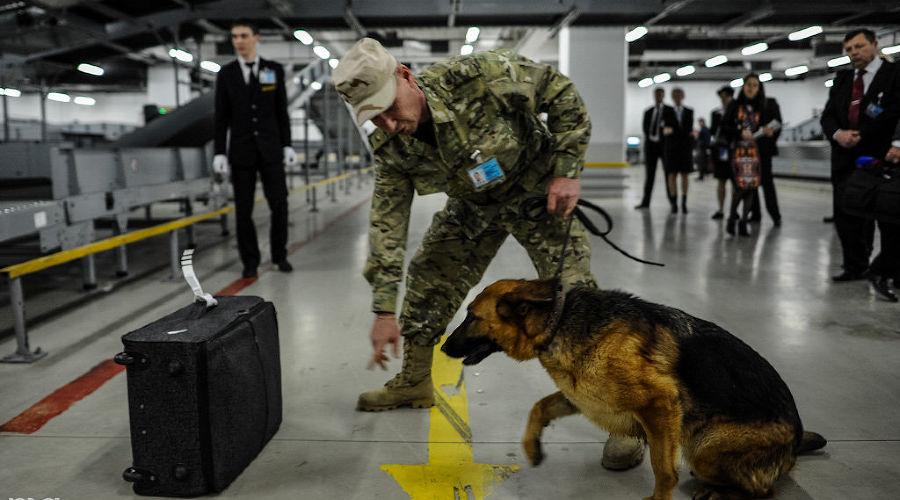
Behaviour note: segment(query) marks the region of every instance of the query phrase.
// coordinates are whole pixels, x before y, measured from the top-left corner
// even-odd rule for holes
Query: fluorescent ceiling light
[[[193,55],[181,49],[173,48],[169,50],[169,56],[180,61],[188,63],[193,61]]]
[[[475,42],[478,38],[480,33],[480,28],[473,26],[468,28],[465,39],[467,44],[471,44]]]
[[[0,89],[0,95],[5,95],[9,97],[20,97],[22,92],[17,89],[11,88],[7,88],[5,89]]]
[[[468,55],[472,53],[474,49],[475,48],[471,45],[469,44],[465,44],[461,46],[460,50],[460,54],[463,55]]]
[[[796,76],[808,72],[809,68],[805,65],[796,66],[794,67],[788,68],[784,71],[786,76]]]
[[[788,36],[789,40],[794,41],[805,39],[823,32],[823,28],[820,26],[810,26],[810,27],[794,32],[790,33]]]
[[[310,87],[314,89],[315,90],[319,90],[322,88],[322,84],[320,82],[316,81],[315,81],[310,84]]]
[[[625,34],[625,38],[626,42],[633,42],[641,38],[648,33],[648,29],[644,26],[637,26],[632,30]]]
[[[833,87],[834,81],[833,79],[829,79],[824,82],[824,86],[827,88]]]
[[[314,40],[310,34],[304,30],[295,30],[293,34],[296,39],[305,45],[311,45]]]
[[[765,51],[769,48],[767,42],[760,42],[755,44],[745,47],[741,50],[742,55],[747,56],[757,54]]]
[[[882,49],[882,53],[888,55],[900,52],[900,45],[893,45],[895,46],[886,47]]]
[[[639,146],[641,142],[641,141],[640,137],[634,136],[628,136],[626,140],[626,144],[630,146]]]
[[[643,79],[638,82],[638,85],[640,88],[644,88],[649,86],[653,84],[653,79],[649,77]]]
[[[763,73],[759,75],[759,81],[762,82],[767,82],[773,79],[773,77],[771,73]]]
[[[337,68],[339,64],[339,60],[335,58],[331,58],[328,62],[330,66],[332,69],[336,69]]]
[[[83,96],[76,96],[73,101],[76,104],[90,106],[96,105],[96,101],[94,98]]]
[[[212,61],[205,60],[200,63],[201,68],[214,73],[218,73],[221,69],[220,65]]]
[[[671,75],[668,73],[663,73],[653,77],[653,82],[656,83],[663,83],[668,81],[671,79]]]
[[[313,49],[313,51],[318,57],[322,59],[326,59],[330,58],[330,52],[325,47],[320,45],[316,45]]]
[[[744,82],[743,78],[738,78],[736,79],[735,79],[730,82],[730,86],[733,88],[737,88],[743,86]]]
[[[676,69],[676,75],[679,76],[686,76],[692,74],[696,71],[694,66],[692,65],[688,65]]]
[[[718,55],[706,60],[705,65],[706,67],[711,68],[723,64],[729,60],[725,55]]]
[[[828,67],[835,67],[850,63],[850,58],[847,56],[839,56],[841,57],[834,58],[828,61],[827,64]]]
[[[77,66],[78,71],[96,76],[102,76],[104,73],[104,69],[100,67],[90,64],[86,63],[82,63]]]
[[[60,102],[66,102],[64,103],[70,102],[71,99],[69,95],[63,93],[51,92],[47,94],[47,99]]]

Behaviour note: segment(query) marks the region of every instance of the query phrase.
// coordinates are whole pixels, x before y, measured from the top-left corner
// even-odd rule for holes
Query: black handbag
[[[875,216],[878,221],[895,224],[900,224],[900,166],[896,166],[883,167],[882,176],[882,180],[877,189],[875,200]]]
[[[889,223],[900,223],[900,167],[889,165],[878,164],[870,166],[855,168],[848,180],[841,200],[845,213]]]

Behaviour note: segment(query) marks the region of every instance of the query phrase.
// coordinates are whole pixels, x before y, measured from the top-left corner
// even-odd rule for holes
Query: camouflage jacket
[[[363,273],[373,288],[373,311],[394,312],[405,252],[410,209],[414,191],[421,195],[444,192],[451,196],[447,208],[466,212],[458,220],[467,221],[466,233],[473,238],[487,226],[499,206],[543,186],[554,177],[579,178],[590,135],[590,120],[584,104],[571,81],[552,67],[530,61],[505,49],[452,58],[432,66],[416,76],[416,82],[424,93],[431,115],[435,136],[437,148],[413,137],[376,131],[370,138],[375,155],[376,177],[369,229],[370,254]],[[504,175],[503,181],[476,188],[469,174],[469,170],[492,158],[497,160]]]

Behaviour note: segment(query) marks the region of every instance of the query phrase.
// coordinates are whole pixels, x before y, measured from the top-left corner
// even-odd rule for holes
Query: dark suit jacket
[[[736,100],[732,100],[722,119],[721,128],[721,134],[732,149],[740,138],[741,134],[741,125],[738,121],[737,116],[737,110],[740,105]],[[779,105],[774,98],[766,98],[765,104],[760,111],[759,128],[763,127],[770,123],[773,119],[783,123]],[[756,139],[757,149],[760,156],[770,158],[778,153],[776,144],[781,132],[780,128],[774,132],[773,137],[762,135]]]
[[[228,160],[234,167],[251,166],[257,159],[257,150],[265,163],[281,163],[283,156],[283,147],[292,145],[283,67],[278,63],[260,58],[259,75],[267,69],[275,73],[276,79],[275,84],[259,83],[252,90],[244,81],[242,72],[237,60],[222,67],[216,78],[214,154],[226,154],[226,144],[227,130],[231,131],[230,143],[227,148]]]
[[[642,125],[645,143],[646,142],[650,141],[653,113],[656,106],[655,104],[646,110],[643,116],[643,125]],[[661,130],[663,125],[663,116],[666,112],[666,109],[673,109],[669,106],[662,103],[662,107],[658,121],[659,130],[658,135],[660,139],[659,142],[663,141],[664,137]]]
[[[693,138],[692,134],[693,120],[693,109],[683,105],[681,121],[678,120],[677,114],[675,108],[671,106],[667,106],[663,115],[663,127],[672,127],[673,131],[672,135],[665,136],[665,150],[669,161],[686,162],[692,165],[692,152]]]
[[[838,129],[849,130],[850,126],[848,117],[854,74],[852,69],[839,71],[836,76],[820,121],[826,138],[832,143],[832,173],[850,173],[854,167],[856,158],[860,156],[871,156],[882,159],[888,150],[900,116],[900,65],[883,60],[881,67],[875,75],[861,102],[857,129],[860,134],[861,141],[852,149],[842,148],[832,138]],[[883,112],[875,118],[868,115],[866,111],[871,102],[883,107]]]

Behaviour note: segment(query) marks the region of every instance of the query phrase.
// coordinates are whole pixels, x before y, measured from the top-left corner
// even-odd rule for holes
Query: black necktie
[[[247,67],[250,71],[248,82],[249,87],[252,89],[256,86],[257,82],[257,78],[253,71],[253,68],[256,62],[248,62],[250,63],[245,63]]]
[[[651,140],[658,141],[659,125],[659,114],[660,109],[658,105],[654,109],[652,116],[650,130],[650,134]]]

